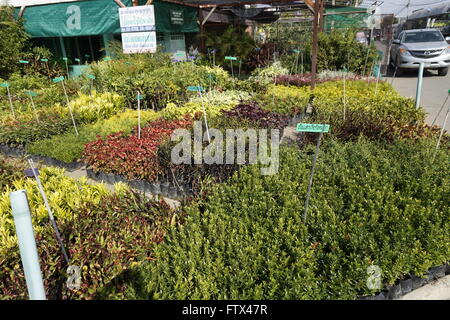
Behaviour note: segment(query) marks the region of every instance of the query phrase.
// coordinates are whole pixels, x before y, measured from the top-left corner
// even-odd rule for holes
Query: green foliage
[[[10,159],[4,157],[0,155],[0,192],[15,180],[20,178],[23,172],[26,167],[22,161]]]
[[[220,65],[226,69],[230,69],[230,61],[224,59],[227,56],[231,56],[236,57],[242,61],[246,61],[248,56],[256,46],[255,42],[248,33],[241,29],[234,28],[233,26],[229,26],[224,32],[219,34],[213,33],[208,33],[204,36],[206,37],[205,45],[215,51],[215,58],[216,64]],[[236,68],[239,61],[234,61],[234,68]]]
[[[301,222],[310,170],[312,147],[300,152],[294,149],[281,148],[280,171],[274,176],[262,176],[257,166],[244,167],[229,183],[211,187],[209,195],[186,208],[186,223],[171,230],[165,240],[155,251],[155,261],[146,263],[135,271],[136,278],[126,280],[125,298],[162,299],[355,299],[358,295],[374,294],[366,285],[368,275],[365,270],[371,265],[378,265],[382,270],[383,287],[410,273],[421,275],[430,267],[443,264],[450,259],[450,209],[448,201],[450,189],[448,162],[450,158],[447,152],[439,151],[435,162],[428,161],[433,150],[433,145],[421,143],[413,145],[398,143],[391,145],[376,144],[361,140],[355,143],[343,144],[327,140],[322,147],[316,172],[307,223]]]
[[[229,76],[223,69],[216,67],[212,68],[207,66],[198,66],[191,62],[187,62],[171,63],[170,59],[168,55],[152,57],[148,55],[139,55],[135,58],[98,62],[92,64],[87,72],[92,74],[97,77],[94,81],[94,87],[101,91],[111,91],[116,92],[123,96],[126,100],[128,107],[133,108],[137,107],[136,95],[138,90],[145,96],[141,102],[143,108],[152,108],[156,110],[162,109],[168,103],[183,103],[187,101],[189,97],[187,93],[186,87],[193,85],[200,85],[205,88],[214,87],[221,88],[226,86],[229,81]],[[83,86],[88,89],[91,81],[85,77]]]
[[[14,7],[0,7],[0,78],[7,78],[9,74],[20,69],[19,61],[22,57],[23,51],[28,40],[28,36],[24,30],[21,19],[20,21],[16,21],[14,17]]]
[[[103,287],[129,267],[135,266],[151,257],[154,244],[161,242],[166,226],[177,221],[167,203],[147,199],[145,196],[131,192],[124,184],[116,184],[116,193],[110,194],[104,185],[89,185],[86,179],[74,180],[65,176],[62,170],[46,168],[40,170],[42,182],[72,264],[81,267],[81,287],[77,290],[68,289],[65,282],[68,278],[67,267],[62,255],[41,196],[34,180],[18,180],[13,183],[14,188],[26,188],[32,212],[34,230],[38,244],[38,250],[47,298],[52,299],[93,299],[99,287]],[[0,273],[0,299],[27,299],[28,296],[15,233],[9,201],[9,193],[12,189],[8,188],[0,194],[0,262],[2,266]]]
[[[255,99],[258,101],[262,108],[266,110],[275,112],[286,115],[296,115],[304,111],[308,104],[311,96],[311,93],[309,87],[301,87],[278,85],[270,85],[265,93],[257,95]]]
[[[337,30],[330,33],[321,33],[319,36],[318,67],[318,71],[329,70],[342,70],[348,66],[348,70],[356,73],[368,75],[373,64],[378,62],[378,56],[377,51],[374,45],[368,46],[357,42],[355,36],[355,30],[349,30],[345,31]],[[308,49],[306,52],[310,52]]]
[[[95,140],[99,137],[104,138],[108,135],[117,132],[129,133],[138,125],[138,113],[134,110],[127,110],[105,120],[101,120],[93,124],[87,125],[80,128],[78,137],[74,132],[67,133],[55,136],[51,138],[37,141],[27,147],[27,152],[34,154],[46,156],[68,163],[72,162],[81,158],[85,144]],[[150,110],[141,112],[141,125],[144,126],[149,122],[157,118],[158,114]]]

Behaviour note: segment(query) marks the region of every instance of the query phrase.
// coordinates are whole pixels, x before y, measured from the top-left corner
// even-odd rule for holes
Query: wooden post
[[[312,48],[311,69],[311,89],[314,89],[316,85],[317,67],[318,44],[318,42],[319,24],[319,18],[320,6],[321,0],[316,0],[314,3],[314,12],[313,27]]]

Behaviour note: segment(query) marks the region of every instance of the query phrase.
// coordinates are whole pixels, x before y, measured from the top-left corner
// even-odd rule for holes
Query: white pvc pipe
[[[20,254],[24,271],[28,292],[30,300],[46,300],[45,292],[42,275],[40,267],[37,249],[27,197],[26,190],[18,190],[20,191],[11,192],[10,195],[11,206],[19,245]]]

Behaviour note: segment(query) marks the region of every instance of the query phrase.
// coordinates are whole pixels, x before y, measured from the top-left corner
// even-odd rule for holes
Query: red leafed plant
[[[115,133],[108,136],[104,139],[99,139],[85,145],[83,157],[87,165],[97,172],[112,173],[122,175],[129,179],[142,179],[152,181],[156,180],[160,171],[160,165],[157,155],[158,147],[167,139],[168,139],[173,131],[179,128],[186,128],[192,126],[192,118],[186,117],[181,120],[169,120],[159,119],[150,123],[145,127],[141,129],[141,136],[139,140],[138,135],[138,127],[134,129],[131,135],[127,135],[121,132]]]

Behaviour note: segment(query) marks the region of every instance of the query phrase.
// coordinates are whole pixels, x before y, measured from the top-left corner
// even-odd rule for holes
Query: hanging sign
[[[170,10],[170,21],[172,25],[183,25],[184,23],[184,18],[183,11],[179,10]]]
[[[122,44],[124,53],[141,53],[148,52],[155,53],[157,49],[156,32],[134,32],[132,33],[122,33]]]
[[[144,6],[139,6],[133,7],[119,8],[119,16],[121,32],[124,33],[130,32],[149,31],[155,31],[155,14],[153,5],[148,5]]]

